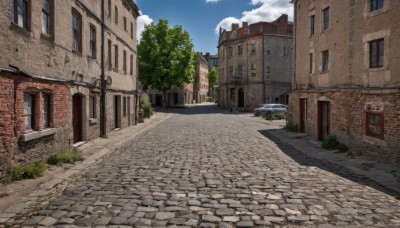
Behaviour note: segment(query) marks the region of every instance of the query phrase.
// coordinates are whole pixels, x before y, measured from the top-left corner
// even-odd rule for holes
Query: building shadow
[[[153,107],[155,112],[166,113],[171,113],[183,115],[193,115],[214,114],[222,114],[233,115],[244,114],[240,112],[229,112],[229,110],[222,109],[217,106],[217,104],[207,103],[208,104],[203,104],[179,106],[169,106],[165,109],[161,107],[157,106],[158,107]]]
[[[400,190],[396,191],[385,186],[363,175],[355,173],[349,169],[339,164],[330,162],[326,160],[316,158],[308,155],[297,149],[293,146],[283,141],[278,137],[272,134],[273,131],[278,131],[275,129],[270,130],[261,130],[258,132],[275,143],[281,151],[290,157],[299,164],[303,166],[308,166],[317,167],[340,176],[349,180],[363,185],[368,186],[392,196],[399,200],[400,200]]]

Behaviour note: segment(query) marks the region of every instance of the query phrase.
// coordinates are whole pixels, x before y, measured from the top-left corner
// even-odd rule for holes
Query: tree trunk
[[[166,109],[166,92],[167,91],[163,90],[163,98],[162,103],[163,109]]]

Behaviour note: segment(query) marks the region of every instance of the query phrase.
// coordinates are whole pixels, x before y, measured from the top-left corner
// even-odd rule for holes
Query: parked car
[[[287,106],[282,104],[262,104],[261,107],[255,108],[254,111],[254,115],[256,116],[260,115],[265,116],[270,116],[278,114],[287,112]]]

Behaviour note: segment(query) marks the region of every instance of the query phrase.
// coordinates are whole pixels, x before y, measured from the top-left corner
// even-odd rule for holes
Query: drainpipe
[[[101,87],[100,108],[100,135],[101,137],[105,137],[107,133],[106,130],[106,98],[106,87],[105,74],[104,53],[104,26],[105,28],[104,22],[105,24],[104,15],[104,0],[102,0],[101,3]]]

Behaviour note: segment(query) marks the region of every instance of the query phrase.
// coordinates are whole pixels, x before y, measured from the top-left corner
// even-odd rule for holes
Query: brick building
[[[350,146],[351,151],[365,154],[379,160],[400,163],[400,35],[400,1],[392,0],[369,0],[361,1],[351,0],[343,2],[320,0],[298,0],[293,2],[295,6],[295,61],[292,92],[290,100],[289,120],[290,124],[299,126],[300,131],[309,134],[312,138],[321,140],[328,134],[333,134],[337,136],[338,140]]]
[[[288,15],[283,15],[273,22],[261,22],[249,25],[243,21],[242,28],[237,24],[232,24],[231,31],[220,30],[218,49],[219,65],[219,76],[218,103],[221,108],[231,108],[235,110],[251,111],[261,103],[287,103],[287,95],[291,86],[292,63],[293,31],[293,24],[288,21]]]
[[[65,1],[46,0],[40,1],[0,1],[0,7],[3,13],[0,14],[0,46],[2,51],[0,58],[0,178],[14,165],[47,159],[50,154],[62,148],[70,148],[75,143],[90,140],[100,136],[101,86],[102,64],[104,68],[104,76],[110,81],[105,97],[106,123],[105,127],[108,132],[116,128],[126,127],[135,123],[135,94],[137,73],[136,68],[136,20],[139,14],[137,6],[130,0],[105,1],[103,24],[101,2],[92,0],[86,1],[79,0]],[[104,57],[101,49],[102,25],[104,25]]]
[[[197,103],[202,103],[206,102],[206,97],[207,99],[209,89],[208,82],[208,76],[209,68],[207,59],[204,58],[201,54],[197,54],[195,58],[194,64],[195,68],[195,74],[193,80],[193,100]]]

